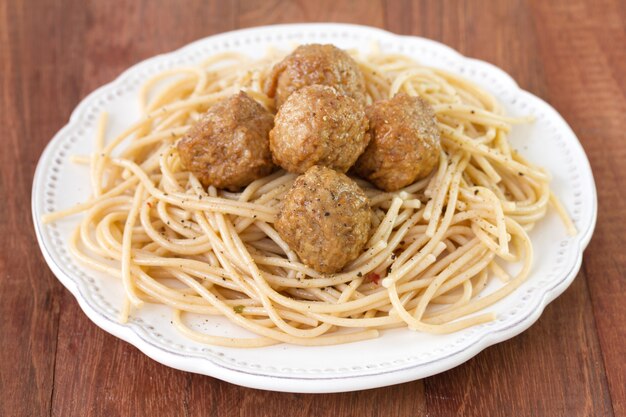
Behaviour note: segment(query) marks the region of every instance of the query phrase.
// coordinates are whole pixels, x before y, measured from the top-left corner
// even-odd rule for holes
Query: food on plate
[[[313,166],[295,180],[292,186],[283,198],[282,207],[273,226],[281,237],[305,264],[322,273],[332,274],[337,272],[360,255],[369,237],[371,214],[369,200],[361,188],[352,180],[345,175],[327,167]]]
[[[385,191],[395,191],[411,184],[429,175],[438,163],[441,150],[439,129],[432,106],[422,98],[404,93],[399,93],[390,99],[377,101],[367,108],[367,115],[370,125],[369,132],[371,139],[365,151],[359,158],[355,167],[355,172]]]
[[[195,123],[178,143],[177,148],[183,166],[194,174],[204,186],[212,186],[236,191],[254,181],[271,173],[274,168],[269,147],[268,135],[273,126],[274,119],[271,113],[244,92],[239,92],[215,104]]]
[[[126,130],[108,139],[103,117],[92,156],[76,160],[88,163],[92,194],[85,202],[43,217],[49,223],[77,213],[83,214],[69,242],[69,252],[88,267],[121,279],[125,296],[119,300],[121,322],[140,312],[143,303],[159,303],[172,308],[172,323],[184,336],[216,346],[259,347],[282,342],[303,345],[325,345],[351,342],[377,337],[380,331],[399,327],[427,333],[448,333],[495,319],[488,307],[514,291],[526,279],[533,264],[533,248],[527,232],[543,217],[551,204],[564,214],[549,188],[550,174],[525,160],[506,139],[515,124],[529,122],[528,118],[511,118],[487,91],[460,77],[397,54],[346,52],[330,45],[303,45],[287,56],[279,51],[257,60],[231,52],[210,57],[196,66],[170,70],[149,79],[140,92],[141,113]],[[210,326],[214,317],[224,317],[251,337],[235,337]],[[363,103],[370,103],[371,129],[364,116]],[[288,170],[272,170],[271,157]],[[218,334],[196,327],[199,320]],[[356,160],[355,170],[341,174]],[[573,223],[564,215],[570,231]]]
[[[281,107],[292,93],[307,85],[320,84],[335,87],[339,92],[348,96],[365,105],[366,94],[364,78],[358,65],[350,55],[341,49],[331,44],[307,44],[299,46],[290,54],[273,67],[267,81],[266,90],[269,97],[274,97],[277,109]]]
[[[274,127],[270,133],[270,147],[274,162],[289,172],[302,173],[314,165],[323,165],[344,173],[351,167],[368,144],[370,138],[367,134],[368,124],[362,104],[343,94],[333,87],[318,85],[311,85],[294,92],[280,108],[277,113]]]

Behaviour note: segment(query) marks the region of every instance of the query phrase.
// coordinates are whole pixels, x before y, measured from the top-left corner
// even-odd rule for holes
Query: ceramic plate
[[[58,132],[42,154],[35,175],[32,192],[32,207],[35,227],[42,253],[53,272],[74,296],[87,316],[104,330],[130,343],[155,360],[174,368],[208,375],[240,385],[270,390],[297,392],[332,392],[357,390],[394,384],[426,377],[459,365],[489,346],[517,335],[536,321],[546,306],[569,286],[580,268],[583,250],[590,240],[596,219],[597,199],[591,170],[583,149],[572,131],[558,113],[542,100],[520,89],[512,78],[493,65],[464,57],[442,44],[422,38],[399,36],[373,28],[340,24],[296,24],[245,29],[202,39],[176,51],[149,59],[130,68],[115,80],[93,92],[78,105],[66,126]],[[536,256],[530,278],[513,293],[490,308],[498,316],[495,321],[447,335],[429,335],[402,329],[383,332],[379,339],[337,346],[315,347],[280,345],[255,349],[222,348],[199,344],[183,337],[172,327],[170,310],[164,306],[150,305],[134,313],[127,324],[117,322],[123,293],[121,281],[92,271],[75,262],[68,252],[67,241],[80,216],[68,218],[51,225],[42,225],[42,214],[71,206],[91,194],[86,167],[71,163],[70,155],[91,153],[99,113],[109,112],[108,138],[114,136],[139,117],[138,92],[141,84],[153,75],[167,69],[197,63],[214,54],[226,51],[237,51],[260,57],[268,46],[290,49],[297,43],[333,43],[340,47],[368,49],[376,41],[383,52],[407,54],[424,64],[444,69],[472,80],[496,96],[510,115],[534,115],[536,123],[514,127],[510,139],[514,146],[531,161],[550,170],[553,176],[552,187],[572,217],[579,233],[570,238],[553,210],[530,233]],[[232,326],[223,318],[196,320],[193,328],[217,334],[239,336],[247,333]]]

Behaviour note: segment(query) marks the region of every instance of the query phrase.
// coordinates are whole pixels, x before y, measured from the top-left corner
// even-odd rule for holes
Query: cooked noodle
[[[380,329],[403,327],[430,333],[447,333],[495,319],[492,313],[482,311],[517,288],[528,276],[534,253],[527,233],[545,214],[551,200],[572,234],[576,231],[563,209],[550,194],[548,172],[532,165],[512,149],[506,139],[513,125],[531,120],[507,117],[494,97],[468,81],[438,69],[421,66],[405,56],[376,53],[355,56],[365,74],[369,101],[388,98],[400,91],[423,97],[434,106],[441,132],[443,153],[432,175],[397,192],[384,192],[355,177],[372,202],[374,230],[363,254],[337,274],[327,277],[301,263],[272,227],[281,200],[296,176],[281,170],[256,181],[238,193],[203,188],[195,176],[183,169],[174,144],[213,103],[242,90],[271,110],[274,102],[263,93],[264,78],[280,56],[274,51],[259,61],[232,53],[216,55],[199,66],[166,71],[147,82],[140,93],[143,117],[112,141],[104,142],[106,115],[101,120],[95,151],[91,157],[74,159],[89,164],[93,196],[78,206],[44,216],[47,223],[78,212],[84,214],[70,241],[71,253],[88,267],[122,279],[127,300],[120,300],[122,321],[145,302],[165,304],[173,309],[173,323],[185,336],[204,343],[224,346],[257,347],[283,342],[301,345],[323,345],[349,342],[377,337]],[[250,338],[220,337],[197,332],[184,323],[184,312],[223,317],[259,336]],[[497,290],[485,294],[484,289],[494,277],[502,282]],[[506,264],[520,264],[512,277]]]

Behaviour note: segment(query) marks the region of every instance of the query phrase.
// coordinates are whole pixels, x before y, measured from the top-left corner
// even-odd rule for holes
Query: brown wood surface
[[[359,415],[394,416],[626,416],[626,224],[623,217],[626,212],[626,1],[620,0],[402,1],[394,0],[372,2],[331,0],[275,1],[103,1],[61,0],[39,1],[0,0],[0,234],[0,416],[272,416],[344,416]],[[131,346],[100,330],[86,318],[69,292],[52,275],[39,252],[32,227],[30,211],[30,189],[36,162],[46,143],[64,123],[81,98],[134,63],[205,36],[237,28],[277,23],[327,21],[358,23],[439,40],[469,56],[486,60],[508,71],[522,87],[547,100],[564,116],[578,135],[590,159],[598,189],[599,215],[595,234],[586,252],[581,272],[570,288],[547,308],[537,323],[520,336],[490,348],[454,370],[423,380],[375,390],[331,395],[282,394],[242,388],[208,377],[177,371],[156,363]]]

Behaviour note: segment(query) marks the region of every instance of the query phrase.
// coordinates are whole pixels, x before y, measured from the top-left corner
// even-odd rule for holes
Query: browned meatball
[[[292,94],[278,112],[275,119],[275,125],[270,134],[270,147],[274,162],[290,172],[302,173],[314,165],[322,165],[344,172],[348,170],[367,146],[370,136],[366,134],[368,125],[363,106],[351,98],[341,94],[333,87],[318,85],[311,85],[303,88]]]
[[[325,167],[314,166],[298,177],[284,199],[282,208],[274,226],[280,235],[297,254],[303,262],[321,273],[335,273],[360,255],[368,239],[370,227],[371,215],[369,200],[357,184],[345,175]]]
[[[351,97],[365,105],[366,94],[364,77],[357,63],[344,51],[330,44],[307,44],[298,47],[272,69],[266,87],[267,94],[275,99],[277,109],[283,104],[292,93],[307,85],[319,84],[332,86],[342,93]]]
[[[273,126],[273,115],[245,93],[241,92],[213,105],[186,134],[177,145],[182,164],[197,176],[204,186],[212,185],[218,188],[236,190],[247,185],[253,181],[269,174],[274,168],[269,147],[268,135]]]
[[[401,93],[388,100],[381,100],[369,106],[366,112],[370,122],[370,130],[371,140],[368,146],[355,165],[355,173],[367,179],[380,188],[387,191],[394,191],[406,186],[428,175],[437,164],[440,156],[440,136],[433,109],[427,102],[420,98]]]

